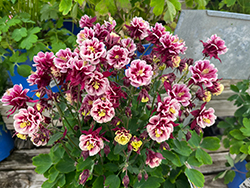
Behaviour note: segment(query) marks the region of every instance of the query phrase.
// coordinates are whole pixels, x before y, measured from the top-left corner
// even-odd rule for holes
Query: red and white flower
[[[90,114],[96,122],[101,123],[105,123],[111,121],[111,120],[115,115],[115,111],[113,107],[111,102],[108,100],[107,99],[104,101],[100,99],[98,99],[93,102],[92,107],[90,113]]]
[[[85,61],[88,61],[92,63],[90,64],[96,65],[100,62],[103,57],[104,59],[106,55],[106,51],[105,46],[103,42],[98,42],[100,41],[96,38],[90,39],[92,40],[87,39],[83,41],[81,46],[80,49],[80,54],[81,58]]]
[[[130,24],[130,26],[125,25],[128,29],[130,33],[130,36],[133,38],[140,38],[138,39],[142,40],[148,36],[148,32],[150,28],[149,25],[149,23],[141,18],[142,17],[134,17]]]
[[[68,48],[64,49],[66,50],[60,50],[56,53],[56,57],[54,59],[54,63],[57,68],[60,69],[61,74],[62,73],[67,73],[68,68],[70,68],[69,60],[74,57],[78,55],[76,53],[72,53],[70,49]]]
[[[154,140],[158,142],[159,143],[163,142],[169,139],[174,129],[175,128],[173,127],[178,125],[168,119],[164,117],[160,117],[159,115],[155,115],[149,119],[149,122],[146,127],[148,134],[152,140]]]
[[[85,89],[89,95],[95,95],[99,96],[103,94],[108,90],[109,86],[109,80],[101,73],[97,71],[96,70],[93,74],[89,75],[85,82]]]
[[[166,118],[171,121],[175,121],[176,120],[178,115],[179,115],[179,111],[181,106],[180,103],[174,98],[173,100],[170,96],[166,96],[168,97],[165,97],[163,101],[158,101],[158,106],[156,111],[161,115],[159,116]]]
[[[104,144],[103,139],[101,135],[99,135],[99,133],[101,129],[101,127],[94,131],[93,132],[91,128],[89,131],[82,131],[84,134],[81,135],[79,139],[80,143],[79,144],[80,149],[83,151],[88,153],[90,155],[88,156],[93,156],[97,154],[100,150],[104,148]]]
[[[146,61],[137,59],[139,60],[133,60],[129,68],[125,70],[125,74],[127,78],[128,77],[132,86],[137,87],[145,85],[149,85],[151,82],[152,77],[153,75],[152,66],[146,64]]]
[[[157,153],[151,150],[147,149],[146,156],[147,156],[146,161],[146,165],[149,165],[150,168],[154,168],[159,166],[161,163],[162,159],[165,159],[162,155],[161,153]]]
[[[94,32],[92,28],[84,27],[84,29],[80,31],[77,35],[77,39],[76,42],[80,45],[82,45],[82,42],[87,39],[92,39],[94,36]]]
[[[43,120],[43,116],[32,107],[29,106],[27,109],[20,109],[18,114],[14,115],[14,127],[17,133],[26,134],[31,135],[35,133],[39,130],[39,125]]]
[[[210,64],[210,61],[208,60],[198,60],[200,61],[196,61],[194,66],[190,66],[189,69],[192,75],[191,80],[192,78],[191,83],[193,83],[197,85],[199,85],[203,84],[207,87],[209,87],[213,86],[213,82],[215,82],[216,81],[218,76],[217,73],[218,72],[217,68],[214,67],[214,64]]]
[[[129,53],[129,57],[133,57],[133,54],[134,56],[136,50],[136,46],[134,42],[131,38],[125,38],[127,39],[122,39],[120,43],[121,43],[122,47],[126,48],[127,49]]]
[[[206,57],[210,57],[210,60],[213,57],[218,60],[221,61],[219,57],[218,58],[218,54],[225,54],[228,50],[228,49],[225,45],[225,44],[224,40],[223,40],[215,34],[210,37],[212,38],[208,38],[206,42],[204,42],[200,40],[203,44],[204,50],[202,52]]]
[[[129,57],[129,53],[127,49],[119,46],[117,45],[113,46],[107,53],[107,56],[108,64],[112,66],[117,69],[121,69],[122,68],[126,65],[129,64],[130,59]]]
[[[190,104],[190,100],[192,96],[191,97],[190,89],[186,86],[188,85],[182,84],[174,84],[171,90],[168,91],[168,93],[171,97],[175,99],[179,102],[184,106],[188,106]]]

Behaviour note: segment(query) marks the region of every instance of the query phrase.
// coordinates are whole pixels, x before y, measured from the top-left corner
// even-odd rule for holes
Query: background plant
[[[234,117],[228,117],[223,121],[218,124],[218,127],[224,129],[224,134],[223,132],[224,137],[223,142],[225,148],[229,148],[229,155],[226,157],[228,161],[226,165],[231,168],[219,174],[217,178],[224,178],[225,185],[232,181],[235,176],[235,171],[239,171],[235,168],[235,164],[244,160],[249,160],[249,153],[250,155],[249,149],[250,143],[249,139],[250,133],[250,105],[249,84],[249,80],[243,80],[234,85],[230,86],[231,90],[236,93],[227,99],[230,101],[234,101],[234,105],[238,107],[234,114]],[[246,173],[246,177],[250,177],[249,168],[250,170],[250,165],[249,161],[246,165],[246,169],[249,171]],[[236,154],[236,157],[232,156]],[[239,173],[244,173],[243,171]]]

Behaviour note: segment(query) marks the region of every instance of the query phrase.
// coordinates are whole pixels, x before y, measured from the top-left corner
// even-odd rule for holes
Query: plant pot
[[[14,148],[14,141],[11,134],[9,130],[7,130],[5,125],[2,121],[0,124],[0,161],[4,160],[6,158],[10,155],[11,150]]]
[[[245,166],[247,163],[247,161],[244,160],[244,161],[236,163],[234,168],[232,168],[232,170],[237,169],[237,171],[235,171],[236,174],[233,180],[233,181],[228,184],[227,183],[228,188],[234,188],[239,187],[239,186],[246,178],[246,174],[243,174],[249,171],[247,171]],[[239,173],[242,172],[243,172],[243,173]],[[239,171],[241,172],[238,172]]]

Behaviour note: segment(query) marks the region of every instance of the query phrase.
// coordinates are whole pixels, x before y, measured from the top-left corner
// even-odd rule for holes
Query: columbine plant
[[[124,38],[114,32],[116,21],[106,22],[102,26],[98,23],[94,24],[95,19],[84,15],[80,22],[82,29],[77,36],[77,47],[72,51],[68,48],[59,50],[56,54],[49,52],[39,52],[34,58],[36,70],[27,80],[31,85],[37,85],[36,95],[40,98],[34,101],[26,96],[27,90],[20,85],[16,85],[5,93],[1,100],[4,105],[11,105],[10,115],[19,110],[14,116],[14,126],[18,137],[22,139],[30,138],[35,145],[53,145],[49,154],[41,154],[33,158],[33,164],[37,167],[36,172],[43,174],[48,180],[44,182],[43,187],[96,187],[127,187],[166,187],[179,184],[189,188],[191,182],[197,186],[202,187],[204,183],[204,175],[192,167],[213,163],[212,159],[203,149],[215,150],[219,148],[219,139],[210,137],[202,138],[202,128],[213,125],[216,117],[212,108],[206,109],[205,105],[210,99],[212,94],[219,95],[224,88],[219,82],[216,67],[207,60],[199,60],[195,62],[191,59],[179,57],[187,50],[185,42],[165,30],[161,24],[157,23],[151,27],[149,23],[141,18],[135,17],[127,28],[128,36]],[[222,39],[214,35],[211,40],[204,42],[204,57],[218,58],[218,54],[226,53],[226,48]],[[52,81],[57,85],[58,92],[53,92],[50,87]],[[196,106],[196,101],[203,101],[201,106]],[[142,45],[143,41],[151,45]]]

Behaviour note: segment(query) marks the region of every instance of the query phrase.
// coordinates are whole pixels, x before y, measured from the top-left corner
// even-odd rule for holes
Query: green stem
[[[74,157],[73,159],[73,155],[72,157],[70,153],[68,150],[68,149],[63,142],[64,141],[60,142],[64,148],[66,152],[70,157],[71,159],[77,162],[77,161]]]

